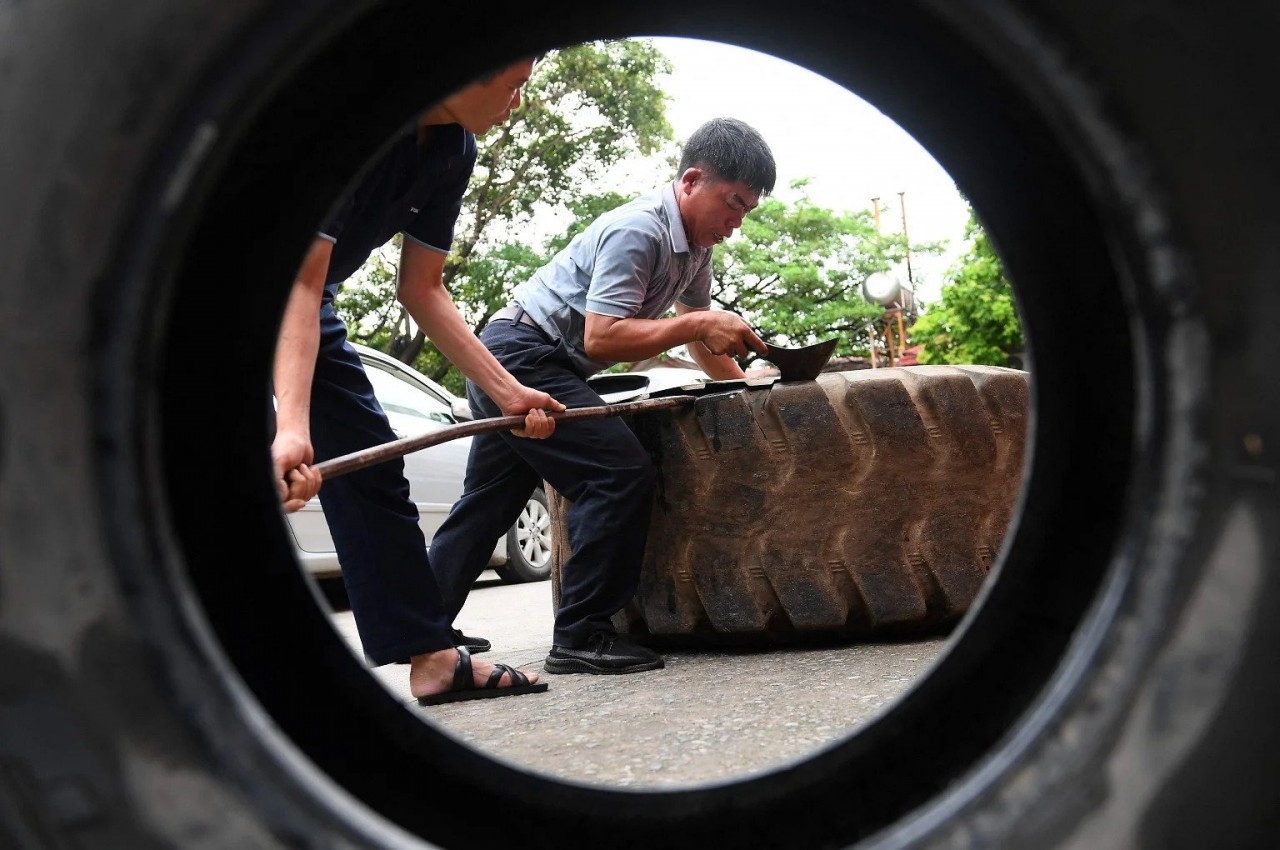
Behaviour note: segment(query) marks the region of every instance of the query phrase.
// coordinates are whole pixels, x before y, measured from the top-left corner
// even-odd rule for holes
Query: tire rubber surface
[[[1001,546],[1020,490],[1027,422],[1027,373],[991,367],[910,367],[823,374],[816,380],[704,395],[692,410],[636,415],[631,422],[660,472],[639,590],[634,601],[615,618],[621,631],[731,644],[794,640],[801,637],[937,633],[954,624],[970,608]],[[553,520],[557,539],[567,540],[567,501],[555,493]],[[556,548],[554,577],[573,550],[566,544]]]
[[[527,4],[387,1],[136,0],[122,5],[49,0],[0,3],[0,627],[0,848],[306,847],[627,847],[1136,848],[1272,847],[1280,830],[1280,681],[1274,663],[1280,640],[1280,333],[1280,260],[1275,199],[1280,193],[1280,108],[1266,86],[1280,77],[1280,21],[1271,2],[909,0],[899,3],[740,0],[602,5],[563,0],[532,16]],[[275,333],[293,275],[317,227],[379,146],[431,102],[514,57],[578,41],[658,32],[735,43],[794,61],[863,96],[930,151],[974,205],[1013,282],[1030,344],[1029,422],[1022,489],[1003,548],[942,658],[896,704],[841,743],[778,772],[669,794],[568,784],[491,759],[447,736],[381,687],[338,636],[293,558],[268,473],[267,390]],[[790,597],[780,593],[753,616],[776,618]]]

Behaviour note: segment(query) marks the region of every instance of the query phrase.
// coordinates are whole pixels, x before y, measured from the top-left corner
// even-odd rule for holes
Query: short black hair
[[[526,61],[531,61],[535,67],[540,62],[547,56],[547,51],[542,51],[537,53],[518,58],[496,69],[489,71],[477,78],[476,82],[484,84],[491,81],[519,62]]]
[[[708,171],[721,180],[744,183],[761,196],[771,194],[776,178],[776,165],[769,146],[755,129],[740,120],[729,118],[715,118],[701,125],[689,138],[684,147],[679,166],[679,174],[683,175],[688,168],[695,167]]]

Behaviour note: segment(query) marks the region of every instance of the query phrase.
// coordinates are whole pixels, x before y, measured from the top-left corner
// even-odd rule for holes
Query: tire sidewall
[[[341,3],[307,7],[308,20],[266,20],[268,4],[196,2],[131,4],[128,14],[92,16],[71,2],[9,7],[24,35],[5,43],[4,147],[23,168],[0,171],[4,213],[5,360],[23,365],[0,376],[3,650],[7,707],[24,720],[22,741],[6,741],[3,760],[32,771],[31,810],[59,825],[59,777],[74,776],[118,846],[184,845],[198,834],[234,846],[292,842],[392,845],[406,840],[318,773],[249,686],[207,619],[214,600],[193,590],[178,524],[191,483],[167,470],[181,432],[157,424],[156,370],[173,281],[160,285],[187,197],[215,167],[219,140],[236,134],[230,100],[247,115],[254,100],[240,97],[270,61],[239,36],[271,28],[317,32],[342,23]],[[1280,138],[1274,109],[1249,97],[1239,77],[1277,68],[1259,48],[1265,21],[1204,12],[1206,38],[1176,10],[1148,10],[1170,37],[1198,51],[1195,78],[1170,87],[1186,63],[1118,11],[1090,21],[1090,12],[975,3],[934,13],[1012,77],[1021,73],[1048,123],[1086,140],[1087,178],[1129,275],[1121,298],[1097,312],[1122,311],[1135,334],[1134,399],[1073,412],[1045,392],[1039,401],[1080,432],[1100,423],[1132,440],[1131,465],[1114,474],[1127,488],[1109,547],[1108,574],[1084,619],[1042,625],[1072,631],[1058,670],[999,741],[945,792],[917,799],[910,822],[880,836],[884,846],[978,844],[1140,843],[1143,813],[1182,808],[1211,823],[1234,810],[1214,789],[1275,788],[1275,779],[1241,754],[1274,755],[1275,676],[1264,649],[1274,646],[1276,528],[1277,352],[1277,261],[1258,188],[1280,185],[1254,138]],[[727,830],[781,800],[815,800],[824,787],[865,791],[844,759],[879,744],[956,669],[952,664],[846,746],[765,781],[665,797],[659,807],[644,797],[541,785],[410,728],[403,746],[438,756],[445,804],[507,795],[516,821],[542,828],[571,817],[599,844],[611,823],[655,836],[669,823],[707,830],[712,816]],[[234,461],[248,476],[211,494],[234,494],[264,558],[289,563],[283,530],[265,528],[275,502],[265,479],[245,486],[266,460],[245,447],[264,436],[246,395],[241,416],[199,450],[240,449]],[[831,71],[842,48],[836,28],[826,40],[778,20],[778,52]],[[215,369],[265,379],[271,321],[233,326],[248,341],[242,354]],[[624,34],[646,18],[621,8],[603,24],[566,14],[561,35]],[[705,36],[769,47],[769,41],[735,25],[735,7],[712,5]],[[403,711],[369,682],[334,683],[331,706],[366,698],[380,716]],[[1066,403],[1091,397],[1080,387],[1110,380],[1111,361],[1095,372],[1078,367]],[[793,821],[758,840],[832,840]],[[230,273],[199,296],[237,304],[239,276]],[[982,650],[982,611],[968,621],[965,647]],[[873,780],[897,795],[914,790],[890,769]],[[1092,507],[1085,490],[1062,510],[1084,517]],[[1047,448],[1032,469],[1041,480],[1055,474]],[[1196,211],[1210,188],[1232,203]],[[458,51],[485,51],[478,32],[460,40]],[[994,586],[986,598],[994,613],[1009,596]],[[1037,550],[1024,534],[1006,554]],[[1051,39],[1025,25],[1038,13]],[[1237,221],[1225,237],[1213,219]],[[1044,416],[1042,435],[1064,425]],[[335,639],[317,651],[347,652]]]

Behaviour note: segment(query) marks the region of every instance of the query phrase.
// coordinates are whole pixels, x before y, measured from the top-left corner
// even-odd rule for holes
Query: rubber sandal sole
[[[464,701],[495,698],[545,692],[549,687],[547,683],[539,682],[526,685],[518,685],[496,688],[478,688],[455,691],[447,691],[442,693],[416,698],[419,706],[429,706]]]

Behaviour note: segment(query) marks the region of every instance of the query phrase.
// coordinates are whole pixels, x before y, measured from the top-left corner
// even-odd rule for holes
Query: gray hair
[[[682,175],[688,168],[697,167],[709,172],[715,177],[728,182],[742,182],[761,196],[771,194],[776,178],[776,165],[768,145],[756,130],[740,120],[729,118],[717,118],[707,122],[694,131],[684,146],[678,173]]]

